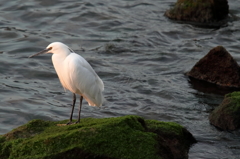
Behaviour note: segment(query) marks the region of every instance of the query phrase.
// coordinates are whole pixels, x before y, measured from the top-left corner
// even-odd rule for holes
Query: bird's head
[[[63,54],[68,54],[74,51],[72,50],[66,45],[60,42],[54,42],[50,44],[46,47],[47,48],[33,55],[29,56],[29,58],[42,54],[49,53],[58,54],[65,53]]]

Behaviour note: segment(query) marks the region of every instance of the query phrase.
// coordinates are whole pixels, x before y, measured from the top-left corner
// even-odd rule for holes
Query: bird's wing
[[[67,58],[67,68],[69,80],[70,81],[69,86],[70,84],[74,92],[81,95],[88,101],[89,105],[94,106],[101,106],[103,102],[104,98],[103,97],[102,92],[104,89],[104,85],[102,81],[98,76],[90,65],[84,58],[77,54],[73,53],[71,53]]]

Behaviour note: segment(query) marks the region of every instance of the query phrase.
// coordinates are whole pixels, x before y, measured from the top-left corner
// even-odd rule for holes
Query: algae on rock
[[[196,142],[193,136],[184,128],[178,124],[170,122],[161,122],[153,120],[144,120],[143,118],[136,116],[126,116],[122,117],[97,119],[89,118],[82,119],[80,124],[65,126],[57,126],[57,124],[66,123],[66,121],[55,122],[38,120],[33,120],[26,124],[15,129],[4,135],[0,136],[0,159],[57,159],[59,158],[64,159],[86,158],[90,159],[94,158],[103,159],[159,159],[182,158],[188,158],[188,151],[191,145]]]
[[[235,130],[239,128],[240,128],[240,92],[234,92],[226,95],[222,103],[210,114],[209,119],[211,124],[223,130]]]
[[[193,22],[206,23],[218,22],[226,18],[229,12],[228,0],[177,0],[173,8],[170,9],[165,12],[165,16],[166,16],[171,19],[179,20],[184,21],[189,21]]]

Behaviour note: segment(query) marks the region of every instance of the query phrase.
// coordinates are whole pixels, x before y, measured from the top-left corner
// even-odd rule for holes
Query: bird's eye
[[[49,47],[48,50],[52,50],[52,47]]]

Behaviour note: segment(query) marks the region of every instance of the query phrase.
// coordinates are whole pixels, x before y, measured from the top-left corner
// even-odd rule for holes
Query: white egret
[[[104,89],[104,85],[102,81],[87,61],[81,56],[73,52],[74,51],[64,44],[60,42],[53,42],[46,47],[46,49],[36,54],[29,56],[29,58],[36,56],[40,54],[49,53],[53,53],[52,57],[52,61],[56,72],[61,83],[64,88],[67,89],[73,93],[73,100],[72,109],[69,122],[66,124],[72,124],[72,117],[76,100],[76,94],[80,94],[80,105],[79,110],[78,119],[76,123],[80,123],[80,116],[83,97],[87,101],[90,106],[101,106],[104,100],[103,94],[102,93]]]

